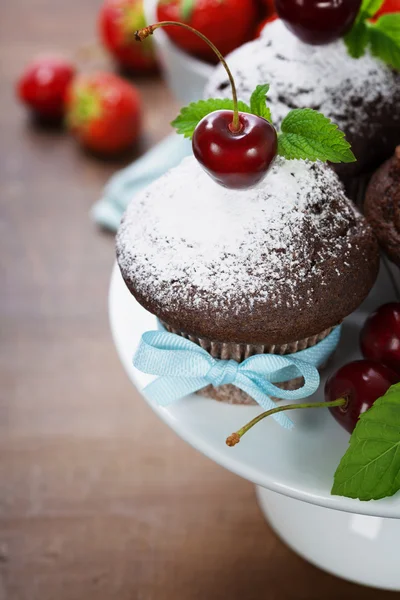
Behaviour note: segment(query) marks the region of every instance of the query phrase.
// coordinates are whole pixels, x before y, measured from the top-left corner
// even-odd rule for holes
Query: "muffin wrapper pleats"
[[[214,341],[208,339],[195,336],[169,326],[166,322],[162,322],[163,327],[169,332],[179,335],[197,344],[209,353],[213,358],[225,360],[232,359],[239,363],[252,356],[258,354],[277,354],[281,355],[290,354],[313,346],[328,336],[335,327],[331,327],[318,334],[306,338],[299,341],[291,342],[283,344],[251,344],[227,342],[226,343]]]
[[[258,354],[278,354],[282,355],[289,354],[314,346],[328,336],[332,331],[336,325],[325,330],[320,333],[295,342],[291,342],[284,344],[238,344],[230,342],[225,343],[213,341],[195,336],[169,326],[166,322],[162,322],[163,327],[170,332],[181,336],[197,344],[209,353],[215,358],[225,360],[233,359],[237,362],[242,362],[251,356]],[[231,384],[227,384],[216,388],[210,385],[196,393],[209,397],[219,401],[235,404],[257,404],[248,394]],[[290,390],[297,389],[303,385],[304,381],[302,377],[297,378],[284,382],[274,384],[283,389]]]

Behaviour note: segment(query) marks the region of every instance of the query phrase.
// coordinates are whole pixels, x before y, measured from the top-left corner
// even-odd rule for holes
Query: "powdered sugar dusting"
[[[252,189],[240,191],[225,189],[214,182],[202,169],[193,157],[188,157],[177,167],[166,174],[133,199],[125,215],[117,237],[118,261],[124,275],[141,296],[170,309],[220,307],[234,311],[251,310],[254,303],[273,302],[294,307],[307,296],[311,302],[318,286],[324,284],[324,269],[330,260],[340,258],[340,269],[352,269],[346,259],[359,238],[355,235],[364,229],[364,222],[346,198],[336,174],[324,164],[304,161],[290,161],[277,157],[264,180]]]
[[[271,87],[268,95],[272,112],[274,123],[278,125],[292,108],[315,108],[331,119],[347,132],[356,131],[360,124],[368,119],[368,112],[365,107],[372,104],[375,108],[375,113],[379,115],[381,106],[389,99],[400,95],[400,77],[378,60],[368,54],[356,60],[350,57],[342,40],[328,45],[314,46],[303,43],[288,30],[279,19],[265,26],[261,37],[239,48],[228,57],[228,62],[234,76],[240,99],[247,102],[257,84],[269,83]],[[232,97],[224,69],[218,65],[206,89],[205,97]],[[393,113],[393,121],[400,121],[400,112]]]

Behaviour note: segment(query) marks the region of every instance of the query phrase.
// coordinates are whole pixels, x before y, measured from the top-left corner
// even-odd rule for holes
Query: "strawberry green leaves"
[[[181,112],[171,124],[177,131],[177,133],[184,135],[184,137],[191,139],[198,123],[206,116],[212,112],[219,110],[233,110],[233,101],[230,99],[209,99],[190,103],[189,105],[181,109]],[[240,112],[248,113],[252,112],[249,106],[243,102],[239,101],[238,104],[238,108]]]
[[[312,109],[293,109],[282,122],[281,131],[278,135],[278,154],[288,159],[307,159],[312,161],[349,162],[354,162],[356,159],[350,148],[350,144],[346,140],[343,132],[338,129],[336,125],[323,115]],[[171,124],[177,132],[187,138],[191,139],[198,123],[207,115],[217,110],[233,110],[233,101],[229,99],[209,99],[194,102],[183,108],[178,116]],[[243,102],[239,101],[238,110],[244,113],[250,113],[271,121],[271,112],[266,102],[269,84],[257,85],[250,99],[250,106]]]
[[[368,47],[372,54],[393,68],[400,70],[400,13],[388,14],[383,15],[375,22],[369,21],[382,6],[384,0],[364,0],[356,21],[349,33],[344,38],[349,54],[354,58],[359,58],[364,55]]]
[[[362,414],[356,427],[350,439],[350,444],[335,473],[332,494],[354,498],[366,501],[380,499],[395,494],[400,488],[400,383],[391,387],[385,395],[378,399],[366,413]]]
[[[282,132],[278,134],[278,154],[288,159],[302,159],[328,161],[336,163],[342,162],[347,163],[357,160],[350,149],[350,145],[346,140],[343,132],[332,122],[322,114],[312,109],[293,109],[283,121],[281,127]]]
[[[195,4],[194,0],[183,0],[181,3],[181,16],[183,20],[187,22],[190,21],[194,8]]]

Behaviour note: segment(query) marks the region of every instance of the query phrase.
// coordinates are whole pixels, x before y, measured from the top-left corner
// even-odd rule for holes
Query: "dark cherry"
[[[304,402],[297,404],[281,405],[259,414],[245,425],[227,437],[226,444],[231,447],[239,443],[244,434],[248,432],[252,427],[267,417],[283,411],[317,408],[329,408],[335,418],[349,433],[353,431],[361,414],[368,410],[378,398],[384,395],[391,385],[400,382],[400,375],[383,364],[369,360],[360,360],[349,363],[342,367],[328,379],[325,385],[325,395],[324,402]]]
[[[386,365],[400,374],[400,303],[388,303],[380,307],[372,314],[367,319],[360,333],[360,345],[364,357],[369,359],[378,361]]]
[[[275,0],[276,11],[287,27],[299,38],[304,42],[315,45],[327,44],[336,40],[344,35],[352,26],[361,7],[361,0]]]
[[[277,152],[277,134],[275,129],[268,121],[261,117],[253,114],[242,113],[238,112],[238,103],[237,92],[233,76],[222,54],[210,40],[199,31],[185,23],[170,21],[162,21],[136,31],[134,36],[137,41],[143,41],[157,29],[161,27],[179,26],[191,32],[199,37],[211,48],[218,58],[226,71],[231,86],[233,110],[225,110],[215,111],[205,116],[197,125],[194,132],[192,141],[193,153],[206,172],[218,183],[225,187],[235,189],[245,189],[256,185],[265,175]]]
[[[209,114],[200,121],[195,130],[192,141],[194,155],[208,174],[218,183],[228,188],[239,189],[248,188],[258,183],[265,175],[277,151],[277,136],[276,131],[270,123],[261,117],[251,114],[239,113],[239,119],[240,127],[238,132],[232,132],[233,111],[227,110],[221,110]]]
[[[354,430],[360,415],[369,409],[376,400],[387,392],[390,386],[400,381],[400,376],[386,366],[372,360],[360,360],[346,364],[328,379],[325,386],[325,401],[329,402],[339,398],[347,399],[347,404],[329,409],[337,421],[350,433]]]

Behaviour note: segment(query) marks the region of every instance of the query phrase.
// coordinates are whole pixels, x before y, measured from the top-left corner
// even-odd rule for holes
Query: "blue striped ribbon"
[[[159,376],[156,380],[147,385],[143,391],[147,397],[162,406],[166,406],[211,384],[216,387],[226,384],[233,384],[251,396],[265,411],[277,406],[270,396],[288,400],[298,400],[311,395],[318,389],[320,382],[318,369],[328,358],[338,344],[340,336],[340,327],[336,327],[327,337],[313,347],[289,355],[261,354],[252,356],[240,363],[233,360],[222,360],[213,358],[208,352],[193,342],[180,336],[164,331],[148,331],[142,335],[141,341],[133,360],[134,366],[142,372]],[[304,384],[296,390],[285,390],[274,385],[300,376],[304,377]],[[279,413],[273,416],[282,427],[291,428],[294,424],[285,414]]]

